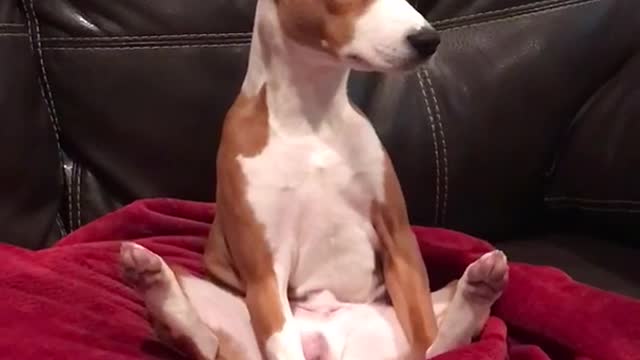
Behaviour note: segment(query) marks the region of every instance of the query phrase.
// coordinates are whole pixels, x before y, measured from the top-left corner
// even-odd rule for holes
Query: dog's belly
[[[344,303],[331,298],[331,294],[323,297],[321,293],[317,298],[303,302],[292,304],[295,320],[302,334],[303,344],[308,358],[337,359],[349,360],[362,359],[396,359],[408,349],[408,344],[392,307],[388,303],[379,302],[366,304],[350,303]]]
[[[288,269],[289,287],[294,298],[300,298],[320,290],[329,290],[342,302],[365,302],[376,296],[382,279],[377,271],[376,250],[378,243],[376,234],[371,224],[370,213],[372,202],[378,199],[382,186],[383,157],[380,147],[371,146],[371,149],[345,149],[340,142],[309,136],[301,139],[270,139],[269,145],[257,157],[240,159],[243,170],[248,180],[247,195],[258,221],[265,226],[266,238],[271,247],[275,263]]]
[[[331,193],[321,194],[304,205],[305,209],[302,214],[300,234],[296,243],[297,255],[289,284],[292,298],[299,298],[327,289],[341,301],[350,302],[369,302],[380,294],[382,281],[377,263],[377,237],[369,220],[368,214],[361,214],[349,206],[344,199]]]

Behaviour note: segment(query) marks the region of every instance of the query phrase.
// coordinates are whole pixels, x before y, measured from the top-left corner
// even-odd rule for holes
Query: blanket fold
[[[215,205],[168,199],[153,199],[136,202],[89,224],[69,235],[52,248],[34,252],[0,244],[0,359],[110,359],[180,359],[184,357],[156,339],[150,327],[142,301],[133,290],[122,283],[117,261],[121,241],[136,241],[170,261],[198,274],[203,274],[201,259],[204,238],[208,235],[209,225],[215,215]],[[440,356],[437,360],[457,360],[512,359],[516,360],[579,359],[640,360],[640,302],[635,300],[579,284],[557,269],[514,263],[510,263],[510,281],[504,294],[495,306],[492,315],[479,338],[470,345]],[[461,275],[467,265],[492,248],[488,243],[466,235],[441,229],[414,227],[434,290]]]

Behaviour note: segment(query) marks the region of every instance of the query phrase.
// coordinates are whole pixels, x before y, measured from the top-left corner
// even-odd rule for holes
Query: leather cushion
[[[640,94],[640,54],[637,54],[620,68],[617,74],[596,93],[576,118],[567,133],[567,140],[558,155],[546,202],[555,214],[563,218],[572,218],[574,222],[585,223],[602,228],[614,228],[628,237],[637,237],[640,233],[638,226],[640,222],[640,150],[638,142],[640,138],[640,105],[638,98]]]

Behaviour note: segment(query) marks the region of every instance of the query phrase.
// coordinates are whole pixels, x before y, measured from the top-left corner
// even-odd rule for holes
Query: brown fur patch
[[[266,99],[266,87],[263,86],[256,97],[250,98],[241,93],[228,112],[224,122],[221,141],[217,157],[217,181],[216,197],[218,212],[211,229],[208,240],[205,244],[204,260],[206,268],[214,279],[239,292],[245,294],[245,282],[260,276],[260,271],[264,268],[272,268],[272,261],[270,252],[264,243],[265,231],[264,226],[258,222],[246,197],[247,181],[238,161],[238,156],[252,157],[258,154],[267,145],[269,128],[268,121],[268,111]]]
[[[274,333],[282,329],[284,322],[271,251],[266,240],[264,225],[258,222],[247,198],[247,180],[238,160],[238,156],[252,157],[258,155],[267,144],[269,131],[266,87],[263,86],[256,97],[248,97],[241,94],[229,111],[225,119],[220,147],[217,158],[217,185],[216,194],[218,211],[205,246],[205,266],[213,279],[244,295],[258,344],[262,350],[267,339]]]
[[[339,50],[345,45],[350,42],[353,37],[356,21],[369,7],[373,0],[278,0],[277,4],[279,20],[284,33],[291,38],[301,44],[317,49],[325,51],[330,54],[337,55]]]
[[[371,219],[382,245],[382,259],[385,284],[397,316],[410,346],[411,352],[408,356],[409,359],[423,359],[426,351],[437,335],[437,323],[433,309],[427,272],[421,257],[420,252],[409,222],[404,198],[398,179],[390,159],[385,154],[385,175],[384,179],[385,203],[373,203]]]

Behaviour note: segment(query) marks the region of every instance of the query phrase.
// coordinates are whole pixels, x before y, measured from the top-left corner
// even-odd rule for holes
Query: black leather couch
[[[440,51],[424,69],[407,77],[354,74],[350,85],[353,98],[370,117],[389,151],[400,176],[413,224],[451,228],[487,239],[508,252],[511,259],[561,267],[580,281],[640,298],[639,247],[640,211],[640,0],[412,0],[442,34]],[[214,202],[214,161],[223,115],[237,93],[246,64],[255,0],[3,0],[0,4],[0,241],[34,249],[45,248],[75,229],[136,199],[161,196]]]

